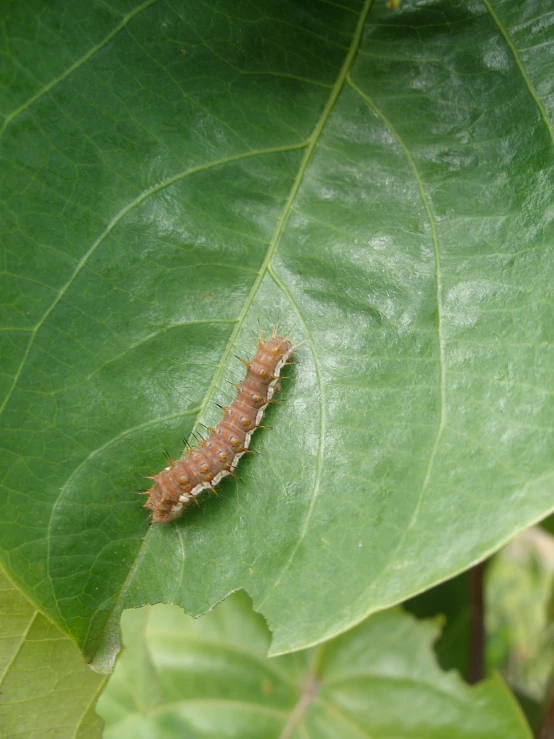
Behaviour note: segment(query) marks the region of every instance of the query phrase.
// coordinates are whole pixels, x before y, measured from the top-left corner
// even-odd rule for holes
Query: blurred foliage
[[[190,618],[175,606],[161,605],[125,612],[122,621],[124,648],[97,709],[106,721],[106,739],[133,739],[138,736],[170,739],[174,737],[258,739],[357,739],[361,736],[392,736],[404,739],[483,739],[530,738],[530,733],[508,689],[496,675],[473,687],[467,687],[456,673],[440,671],[431,647],[438,634],[437,623],[418,621],[396,608],[376,614],[346,633],[315,648],[273,658],[265,657],[271,636],[262,617],[252,611],[251,600],[243,593],[236,593],[199,620]]]
[[[486,594],[487,662],[489,669],[499,669],[512,688],[534,701],[539,702],[543,700],[554,663],[554,624],[552,608],[552,594],[554,579],[554,539],[536,527],[519,536],[492,559],[487,575]]]

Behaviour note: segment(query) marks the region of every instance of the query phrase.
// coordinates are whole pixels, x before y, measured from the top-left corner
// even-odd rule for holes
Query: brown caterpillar
[[[156,475],[148,478],[154,480],[154,485],[142,494],[150,496],[144,506],[152,512],[152,523],[167,523],[179,517],[187,505],[206,489],[213,490],[222,478],[232,474],[243,454],[247,452],[252,434],[259,427],[265,410],[275,392],[279,390],[279,376],[281,368],[285,365],[294,348],[288,338],[277,337],[275,327],[271,338],[266,341],[262,334],[256,353],[249,362],[242,360],[248,369],[241,385],[236,385],[237,395],[228,408],[223,408],[224,417],[215,428],[209,428],[209,436],[200,442],[197,448],[191,449],[185,457],[177,461],[170,460],[170,465]]]

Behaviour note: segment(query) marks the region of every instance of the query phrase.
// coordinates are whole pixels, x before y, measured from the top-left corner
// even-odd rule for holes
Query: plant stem
[[[538,739],[554,739],[554,680],[551,676],[546,694],[545,701],[545,709],[537,736]]]
[[[482,562],[473,567],[469,572],[469,594],[470,616],[470,656],[467,677],[468,684],[474,684],[482,680],[484,675],[484,648],[485,640],[483,590],[483,576],[486,563]]]

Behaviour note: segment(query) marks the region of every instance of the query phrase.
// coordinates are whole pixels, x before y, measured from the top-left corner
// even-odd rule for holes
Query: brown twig
[[[546,706],[545,711],[543,715],[541,724],[537,734],[538,739],[554,739],[554,680],[551,678],[548,688]]]
[[[467,677],[468,684],[474,684],[482,680],[484,675],[484,651],[485,639],[484,616],[483,581],[483,576],[486,562],[481,562],[473,567],[469,572],[469,594],[470,616],[470,656]]]

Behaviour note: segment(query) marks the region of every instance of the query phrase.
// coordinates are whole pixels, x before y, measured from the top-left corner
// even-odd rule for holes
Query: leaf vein
[[[554,131],[549,121],[543,104],[536,92],[532,83],[525,69],[517,49],[507,30],[492,7],[489,0],[483,0],[483,2],[513,56],[515,63],[528,90],[538,110],[548,132],[553,145],[554,143]]]
[[[0,408],[0,415],[6,406],[18,382],[37,334],[55,308],[61,301],[65,294],[98,247],[126,215],[152,195],[189,176],[223,165],[240,161],[249,158],[262,155],[290,151],[303,148],[307,145],[303,143],[264,149],[248,151],[187,169],[149,188],[123,208],[119,212],[95,241],[81,259],[77,263],[73,272],[66,283],[59,290],[55,299],[32,330],[32,334],[12,383]]]
[[[87,62],[95,54],[105,46],[137,15],[143,10],[154,4],[158,0],[148,0],[129,12],[121,21],[107,36],[89,50],[62,73],[48,83],[41,89],[8,115],[5,119],[0,131],[0,139],[13,120],[21,113],[28,108],[35,102],[53,89],[56,85],[60,83],[73,73],[77,69]]]
[[[349,76],[347,81],[351,87],[368,105],[389,129],[401,148],[411,168],[419,190],[421,199],[430,225],[435,263],[435,282],[437,313],[437,325],[439,369],[439,399],[440,403],[437,429],[429,458],[423,483],[418,493],[416,502],[403,536],[389,559],[389,564],[381,571],[381,577],[400,549],[410,528],[415,525],[423,497],[429,483],[442,435],[446,422],[446,367],[444,353],[444,341],[442,331],[442,305],[441,301],[442,287],[441,268],[438,238],[435,219],[423,185],[422,179],[412,154],[390,121],[375,104],[371,98],[359,88]],[[371,587],[375,584],[374,580]]]

